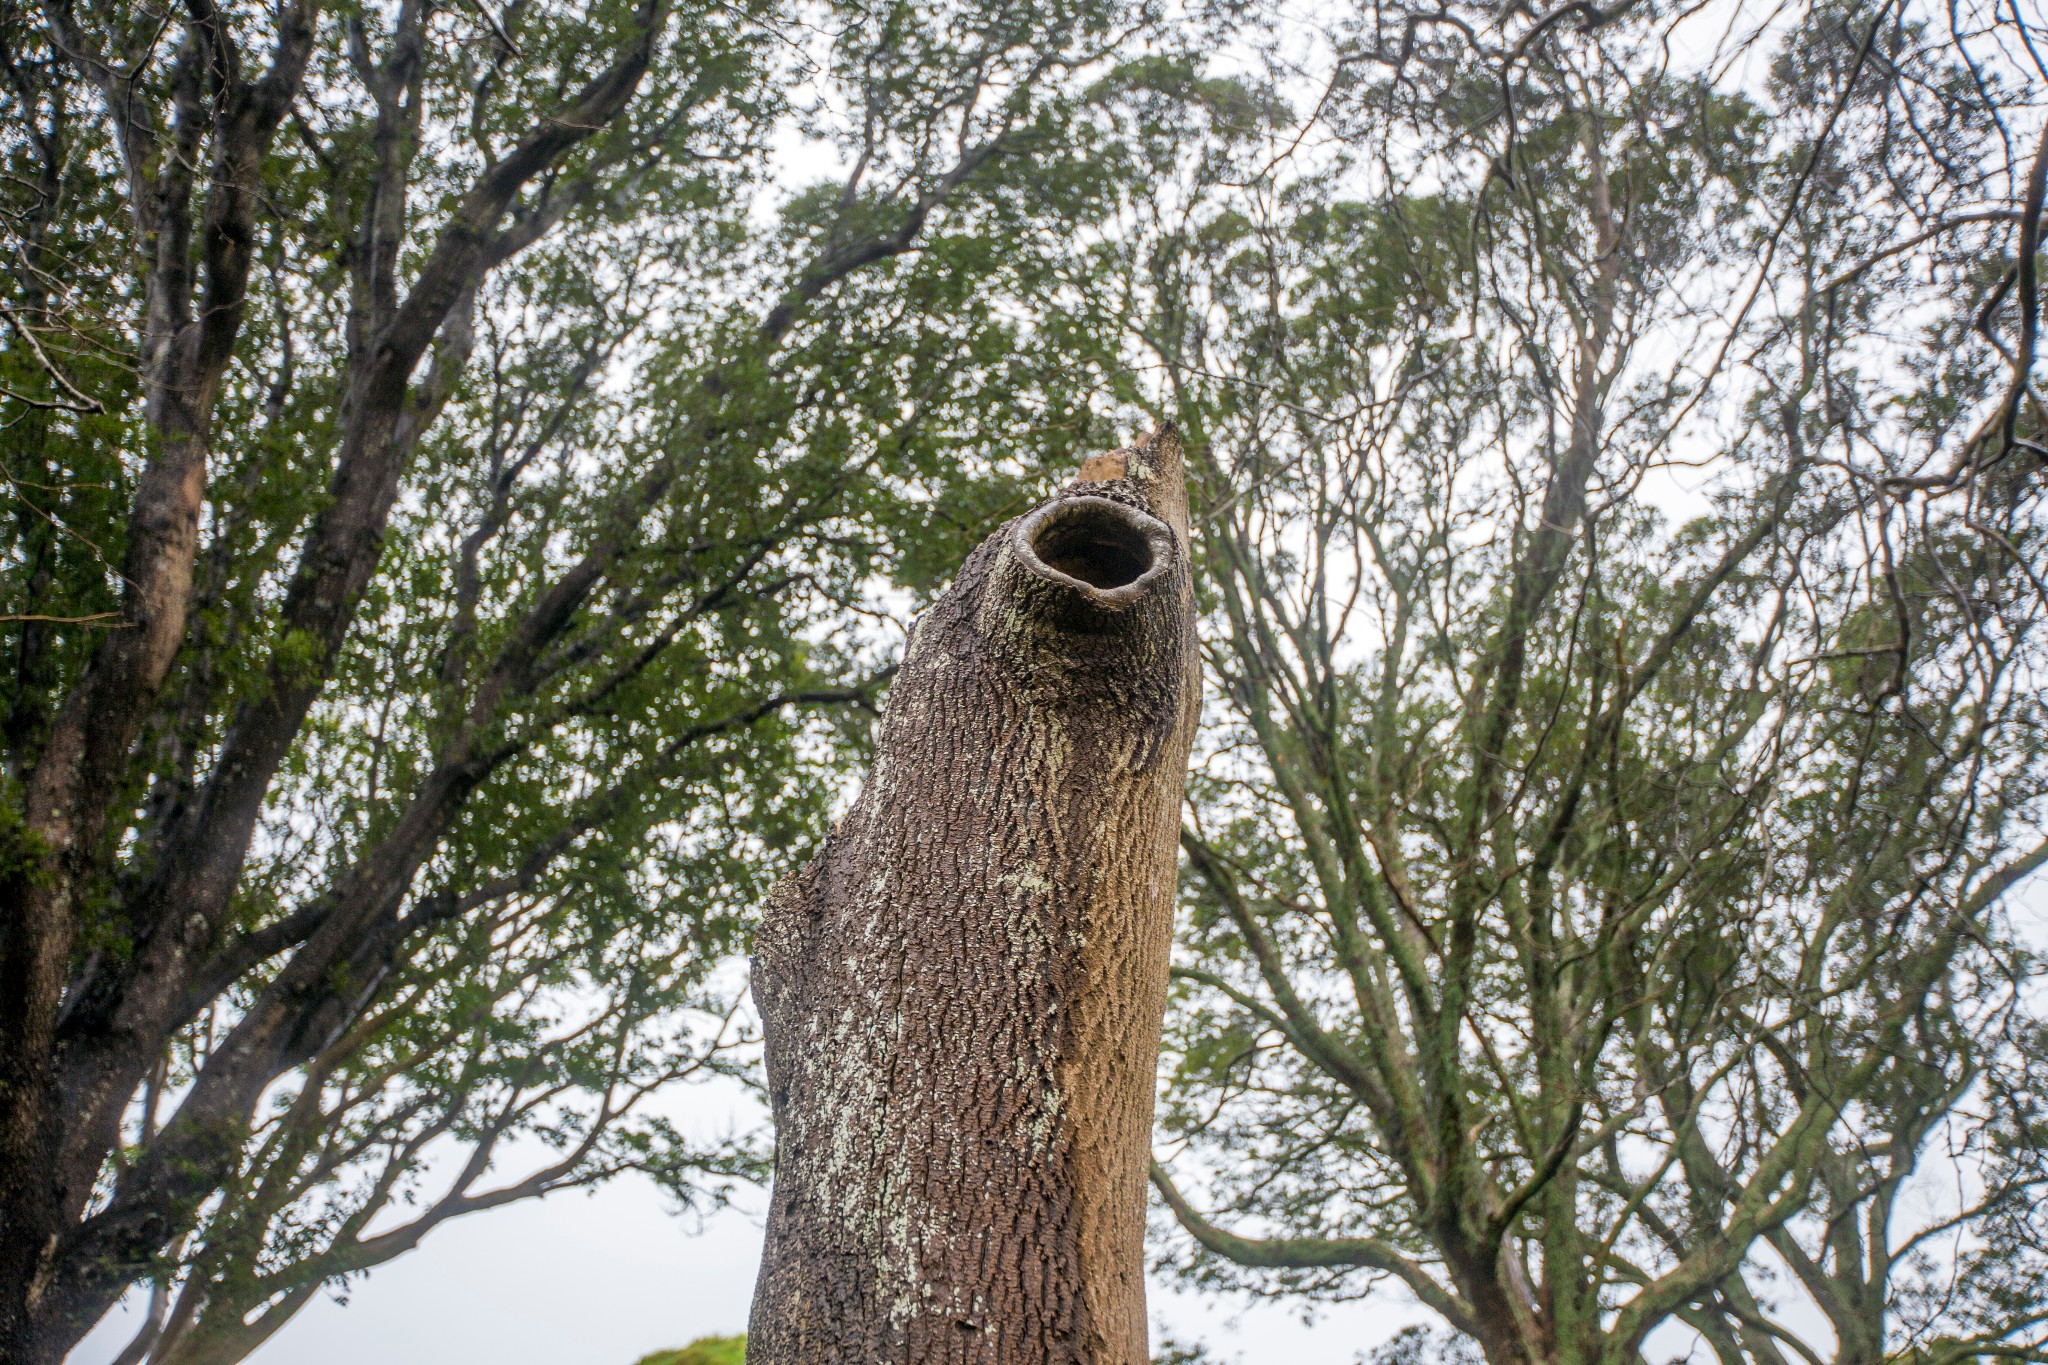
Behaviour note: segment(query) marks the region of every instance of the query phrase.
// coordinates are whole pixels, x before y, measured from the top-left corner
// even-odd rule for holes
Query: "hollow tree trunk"
[[[1180,443],[1169,427],[1129,450],[1091,458],[1066,490],[985,540],[913,632],[864,791],[819,856],[770,899],[753,962],[777,1129],[777,1169],[748,1347],[751,1365],[908,1365],[1139,1365],[1148,1358],[1143,1283],[1144,1193],[1174,899],[1179,811],[1200,698]]]

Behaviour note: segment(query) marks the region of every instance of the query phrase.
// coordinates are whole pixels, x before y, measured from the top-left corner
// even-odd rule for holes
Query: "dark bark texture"
[[[1200,699],[1181,443],[1169,427],[1128,450],[1089,459],[1072,485],[985,540],[913,632],[864,791],[818,857],[770,899],[753,961],[777,1128],[777,1173],[748,1346],[756,1365],[868,1362],[1137,1365],[1148,1359],[1143,1277],[1144,1190],[1174,905],[1179,812]]]

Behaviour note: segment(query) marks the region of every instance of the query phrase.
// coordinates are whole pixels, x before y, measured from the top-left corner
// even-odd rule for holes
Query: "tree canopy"
[[[2001,4],[1408,4],[1158,6],[1151,1],[391,0],[0,1],[0,537],[0,1358],[52,1365],[128,1291],[150,1294],[124,1365],[238,1361],[320,1292],[405,1252],[446,1219],[639,1170],[700,1209],[766,1172],[761,1135],[693,1122],[689,1081],[755,1075],[757,1043],[736,962],[770,884],[814,850],[865,752],[912,614],[942,589],[967,549],[1094,451],[1169,419],[1185,434],[1208,698],[1190,801],[1155,1179],[1161,1256],[1192,1284],[1299,1301],[1405,1294],[1441,1324],[1388,1347],[1391,1362],[1477,1351],[1492,1365],[1630,1365],[1698,1343],[1725,1365],[1942,1365],[2047,1352],[2044,1040],[2031,942],[2007,904],[2043,859],[2044,413],[2036,374],[2048,33]]]
[[[327,1284],[402,1252],[445,1218],[638,1168],[694,1201],[760,1169],[753,1141],[702,1143],[643,1101],[670,1081],[727,1070],[749,1037],[716,970],[787,852],[812,834],[889,664],[864,622],[891,584],[915,593],[1094,422],[1058,334],[1029,325],[1040,262],[1114,198],[1087,161],[1085,68],[1145,14],[1110,5],[782,9],[767,5],[326,6],[10,6],[0,23],[7,77],[7,461],[5,918],[0,964],[0,1355],[53,1361],[138,1280],[160,1290],[131,1359],[236,1360]],[[849,169],[793,195],[771,173],[776,142],[809,132]]]
[[[1771,18],[1638,7],[1581,16],[1368,7],[1331,36],[1330,152],[1308,175],[1255,182],[1163,239],[1132,283],[1165,322],[1147,335],[1174,412],[1210,454],[1211,744],[1182,837],[1190,871],[1159,1193],[1198,1249],[1172,1257],[1197,1282],[1323,1298],[1400,1288],[1487,1362],[1631,1362],[1690,1337],[1726,1364],[2034,1356],[2045,1344],[2031,1099],[2033,961],[2001,906],[2043,863],[2041,408],[2027,385],[2044,145],[2010,130],[2030,96],[1960,15],[1818,6]],[[1931,1198],[1925,1162],[1962,1189]],[[1392,1353],[1460,1349],[1404,1337]]]

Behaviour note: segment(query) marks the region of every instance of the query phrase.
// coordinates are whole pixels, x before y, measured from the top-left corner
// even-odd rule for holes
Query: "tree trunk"
[[[1141,1365],[1148,1357],[1143,1275],[1144,1192],[1174,903],[1179,812],[1200,699],[1180,440],[1169,426],[1132,449],[1088,459],[1073,485],[985,540],[913,632],[864,791],[817,858],[770,899],[753,963],[777,1130],[776,1177],[748,1345],[753,1364]]]

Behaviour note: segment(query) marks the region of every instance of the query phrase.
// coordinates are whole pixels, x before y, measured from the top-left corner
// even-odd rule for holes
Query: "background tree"
[[[2029,1267],[2025,989],[2032,969],[2001,915],[2003,896],[2042,863],[2040,407],[2031,387],[2043,170],[2039,115],[2004,60],[2029,61],[2022,28],[1970,33],[1964,13],[1813,7],[1782,21],[1654,6],[1554,11],[1368,8],[1334,38],[1335,77],[1306,128],[1247,82],[1237,176],[1120,262],[1143,346],[1205,463],[1214,734],[1183,840],[1191,869],[1160,1192],[1202,1251],[1177,1262],[1197,1281],[1314,1297],[1356,1295],[1393,1280],[1493,1362],[1635,1362],[1661,1330],[1693,1331],[1723,1362],[2040,1354],[2045,1338]],[[1914,1173],[1947,1143],[1968,1170],[1960,1196],[1930,1209]]]
[[[1088,427],[1058,337],[1020,326],[1007,305],[1095,193],[1051,163],[1082,96],[1079,73],[1146,16],[1105,5],[818,8],[814,29],[769,6],[338,6],[10,7],[0,19],[7,83],[5,461],[14,510],[4,568],[7,852],[0,871],[0,1356],[53,1362],[139,1280],[158,1291],[128,1360],[233,1361],[270,1335],[322,1285],[400,1253],[446,1217],[639,1168],[698,1198],[756,1167],[744,1147],[693,1141],[644,1099],[671,1079],[721,1070],[737,1037],[713,969],[776,863],[822,814],[820,725],[865,706],[885,667],[851,632],[882,582],[917,589]],[[765,149],[793,124],[839,143],[848,174],[774,206]],[[841,114],[792,108],[782,93],[806,72],[837,93]]]

